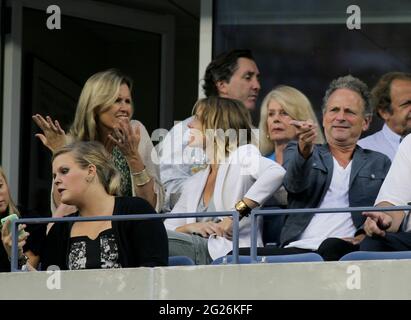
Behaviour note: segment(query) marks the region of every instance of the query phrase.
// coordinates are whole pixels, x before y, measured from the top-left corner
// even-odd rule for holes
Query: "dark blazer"
[[[327,144],[315,146],[312,154],[308,159],[304,159],[298,151],[298,147],[296,142],[291,142],[287,147],[284,154],[284,166],[287,170],[284,180],[284,185],[288,193],[288,208],[292,209],[299,208],[315,208],[319,206],[323,199],[330,185],[333,173],[333,158],[331,153]],[[368,206],[373,206],[379,191],[391,164],[389,158],[383,154],[378,152],[363,149],[357,145],[353,155],[349,187],[349,207]],[[314,214],[306,214],[302,215],[288,215],[281,233],[281,245],[285,245],[296,240],[309,224]],[[357,229],[364,223],[365,219],[360,212],[357,213],[351,212],[353,223]]]

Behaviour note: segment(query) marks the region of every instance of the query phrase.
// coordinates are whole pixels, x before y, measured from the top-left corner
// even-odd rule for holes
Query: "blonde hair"
[[[125,83],[128,86],[130,91],[132,90],[132,80],[116,69],[109,69],[109,70],[97,73],[91,76],[86,82],[83,88],[78,102],[74,121],[70,129],[70,134],[76,141],[102,141],[101,137],[98,136],[98,115],[105,111],[113,105],[119,96],[120,86]]]
[[[8,196],[9,200],[8,207],[8,214],[15,214],[19,216],[20,216],[19,210],[17,208],[10,194],[10,191],[8,187],[8,182],[3,170],[1,166],[0,168],[0,174],[4,181],[7,186],[8,190]]]
[[[276,87],[265,96],[262,103],[260,113],[259,131],[260,135],[260,150],[263,155],[268,155],[275,151],[274,148],[274,143],[269,139],[268,134],[267,122],[268,114],[268,106],[271,101],[274,100],[281,105],[285,112],[294,120],[303,121],[310,119],[318,126],[317,138],[315,142],[320,144],[324,143],[324,138],[317,119],[310,102],[304,94],[298,90],[289,86],[281,85]]]
[[[239,145],[251,143],[252,133],[252,127],[250,114],[242,102],[237,100],[215,96],[211,96],[200,100],[195,105],[193,109],[193,115],[198,111],[201,115],[199,119],[201,123],[203,133],[209,138],[208,141],[213,141],[214,153],[215,159],[220,161],[227,156],[231,152],[238,148]],[[229,135],[228,140],[226,136],[227,132]],[[234,143],[231,138],[235,138]]]
[[[111,195],[120,195],[120,183],[121,179],[119,173],[115,167],[108,153],[101,143],[93,141],[78,141],[62,147],[53,154],[52,162],[60,155],[67,153],[72,153],[75,161],[82,169],[86,169],[91,164],[96,167],[97,174],[99,181],[104,187],[107,193]]]

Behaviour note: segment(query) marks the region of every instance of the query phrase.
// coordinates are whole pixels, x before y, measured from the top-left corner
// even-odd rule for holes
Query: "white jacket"
[[[235,151],[230,156],[225,163],[220,164],[217,174],[213,196],[216,211],[231,211],[235,210],[235,204],[244,197],[251,199],[261,205],[282,185],[283,178],[285,174],[285,170],[277,163],[262,156],[259,151],[254,145],[249,144],[241,146]],[[181,197],[171,212],[171,213],[181,213],[196,212],[200,200],[209,174],[209,167],[189,178],[184,185]],[[208,249],[211,257],[214,259],[225,255],[232,250],[232,242],[224,237],[210,236],[208,243]],[[240,222],[239,247],[250,247],[250,238],[251,232],[250,217],[245,217]],[[178,227],[187,224],[196,222],[196,217],[191,218],[179,219],[169,219],[165,220],[165,225],[167,229],[174,230]],[[261,220],[260,218],[258,229],[258,245],[262,246],[261,229]]]

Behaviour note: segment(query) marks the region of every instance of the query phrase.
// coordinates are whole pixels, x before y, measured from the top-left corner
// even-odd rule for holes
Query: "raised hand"
[[[109,140],[115,145],[117,145],[120,150],[126,158],[139,157],[138,147],[141,139],[140,132],[140,127],[137,125],[135,129],[133,129],[129,121],[123,120],[119,122],[119,126],[113,129],[113,133],[108,135]]]
[[[43,134],[36,134],[35,136],[40,139],[43,144],[44,145],[53,152],[66,144],[66,136],[64,131],[57,120],[53,120],[48,116],[45,118],[39,114],[37,114],[32,116],[32,118],[37,125],[43,132]]]
[[[302,154],[304,158],[308,158],[311,153],[313,149],[314,142],[317,137],[317,125],[310,120],[304,121],[300,121],[292,120],[288,123],[296,128],[296,132],[298,140],[298,145],[300,153]]]

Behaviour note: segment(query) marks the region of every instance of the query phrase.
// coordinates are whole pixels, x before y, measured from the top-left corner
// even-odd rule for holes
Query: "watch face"
[[[236,205],[236,210],[241,211],[245,209],[246,207],[244,203],[240,201],[240,203],[239,201]]]

